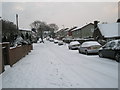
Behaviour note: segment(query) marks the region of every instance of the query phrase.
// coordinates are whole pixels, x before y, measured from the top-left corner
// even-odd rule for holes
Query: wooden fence
[[[0,42],[0,72],[1,74],[4,70],[2,59],[2,44]]]
[[[11,66],[17,62],[26,55],[32,50],[32,45],[23,45],[25,46],[20,46],[16,48],[11,48],[9,51],[9,62],[10,66]]]
[[[27,45],[19,46],[11,48],[9,47],[9,43],[2,43],[2,59],[0,63],[0,73],[4,71],[4,66],[6,65],[10,65],[12,68],[12,65],[19,61],[19,60],[29,53],[33,48],[33,46],[31,45]]]

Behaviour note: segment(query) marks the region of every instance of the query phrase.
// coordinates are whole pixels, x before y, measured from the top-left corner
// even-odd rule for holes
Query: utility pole
[[[17,31],[19,29],[18,26],[18,14],[16,14],[16,19]]]

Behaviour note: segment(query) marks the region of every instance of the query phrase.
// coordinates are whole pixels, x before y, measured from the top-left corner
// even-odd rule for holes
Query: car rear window
[[[120,46],[120,42],[119,40],[117,46]]]

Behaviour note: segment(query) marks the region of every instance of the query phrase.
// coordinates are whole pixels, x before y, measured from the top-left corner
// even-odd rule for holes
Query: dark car
[[[120,62],[120,40],[113,40],[111,41],[106,44],[101,48],[100,47],[99,53],[99,57],[103,57],[102,58],[104,57],[114,59],[118,62]]]

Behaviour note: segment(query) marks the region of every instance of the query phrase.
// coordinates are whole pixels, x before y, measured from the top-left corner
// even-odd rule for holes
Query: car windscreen
[[[117,46],[120,47],[120,41],[118,41]]]
[[[109,46],[110,48],[111,46],[111,48],[115,46],[115,42],[111,42]]]

